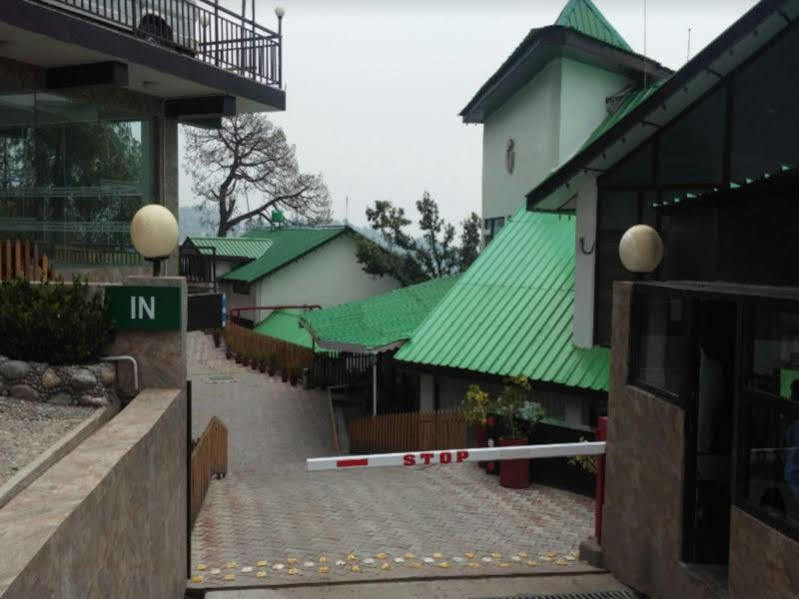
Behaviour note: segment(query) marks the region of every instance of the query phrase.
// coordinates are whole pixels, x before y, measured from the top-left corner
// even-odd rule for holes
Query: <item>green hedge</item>
[[[75,278],[71,286],[63,283],[32,284],[20,279],[3,282],[0,286],[0,354],[15,359],[60,364],[81,364],[95,360],[105,345],[113,339],[113,329],[110,306],[101,293],[90,295],[87,283]]]

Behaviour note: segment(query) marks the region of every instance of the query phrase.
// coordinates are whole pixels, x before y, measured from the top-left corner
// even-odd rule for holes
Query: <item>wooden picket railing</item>
[[[432,412],[418,412],[387,414],[357,419],[350,422],[349,429],[349,438],[350,454],[414,451],[465,447],[467,442],[467,426],[463,413],[458,410]]]
[[[227,475],[228,461],[228,430],[217,417],[212,417],[198,442],[192,451],[191,458],[191,524],[193,525],[201,509],[212,476],[220,477]]]
[[[276,366],[281,373],[288,372],[293,372],[300,376],[303,369],[311,367],[314,357],[313,350],[265,335],[229,322],[226,327],[224,334],[227,348],[250,359],[264,360],[269,361],[272,357],[276,362]]]
[[[53,267],[49,265],[47,255],[43,253],[40,255],[39,246],[28,241],[22,242],[18,239],[13,241],[9,240],[0,240],[0,280],[8,280],[22,278],[29,281],[43,281],[54,280],[56,276]]]

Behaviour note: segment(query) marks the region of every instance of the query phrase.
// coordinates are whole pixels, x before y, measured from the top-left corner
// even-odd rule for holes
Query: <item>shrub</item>
[[[113,326],[109,300],[101,293],[90,295],[87,283],[75,277],[72,285],[66,285],[62,282],[33,285],[21,279],[3,282],[0,286],[0,353],[15,359],[45,362],[52,364],[80,364],[95,360],[105,345],[113,339]]]

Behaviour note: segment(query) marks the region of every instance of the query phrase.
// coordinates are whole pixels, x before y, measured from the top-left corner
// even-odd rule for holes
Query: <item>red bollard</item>
[[[605,455],[597,456],[596,488],[595,495],[595,537],[598,544],[601,544],[602,520],[602,516],[604,501],[605,475]],[[599,418],[595,441],[607,441],[607,417],[604,416]]]

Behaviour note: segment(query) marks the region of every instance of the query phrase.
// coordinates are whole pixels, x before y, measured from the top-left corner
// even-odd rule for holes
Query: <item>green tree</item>
[[[392,276],[405,285],[462,272],[473,262],[479,252],[481,219],[473,213],[462,224],[463,229],[460,236],[460,245],[456,244],[456,228],[441,217],[438,206],[429,193],[425,192],[421,200],[417,201],[418,225],[422,233],[419,239],[414,239],[406,230],[413,222],[406,216],[403,208],[395,206],[390,201],[376,201],[373,206],[367,207],[366,214],[370,226],[379,233],[383,243],[378,243],[373,240],[363,239],[358,244],[357,259],[368,274]]]

